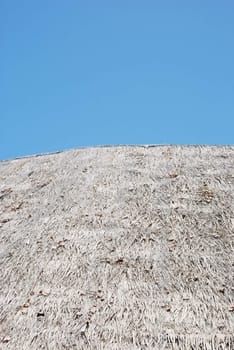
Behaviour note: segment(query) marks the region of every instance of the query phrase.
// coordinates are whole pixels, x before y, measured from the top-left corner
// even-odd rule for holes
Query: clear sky
[[[234,136],[234,1],[228,0],[96,0],[0,0],[0,159],[84,146],[110,144],[163,144],[167,143],[192,144],[233,144]]]

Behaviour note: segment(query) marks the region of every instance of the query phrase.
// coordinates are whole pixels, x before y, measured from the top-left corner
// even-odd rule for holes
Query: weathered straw
[[[59,350],[64,349],[129,349],[234,350],[234,146],[165,146],[124,146],[87,148],[5,161],[0,161],[0,348],[4,350],[39,349]]]

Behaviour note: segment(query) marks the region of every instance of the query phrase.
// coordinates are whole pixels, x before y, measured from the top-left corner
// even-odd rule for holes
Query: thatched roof
[[[85,148],[0,162],[0,348],[4,350],[39,349],[59,350],[64,349],[201,349],[234,349],[234,146],[166,146],[126,146]]]

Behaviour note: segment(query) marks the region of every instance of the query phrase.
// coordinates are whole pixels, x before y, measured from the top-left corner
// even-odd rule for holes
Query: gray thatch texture
[[[39,349],[57,350],[62,349],[211,349],[234,349],[234,146],[166,146],[126,146],[87,148],[0,162],[0,334],[0,348],[4,350]]]

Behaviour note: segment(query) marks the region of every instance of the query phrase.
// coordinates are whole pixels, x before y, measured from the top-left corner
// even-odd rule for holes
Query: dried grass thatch
[[[88,148],[0,162],[0,262],[1,266],[0,283],[0,348],[4,350],[39,349],[59,350],[64,349],[161,349],[234,350],[234,146],[160,146],[125,146]]]

